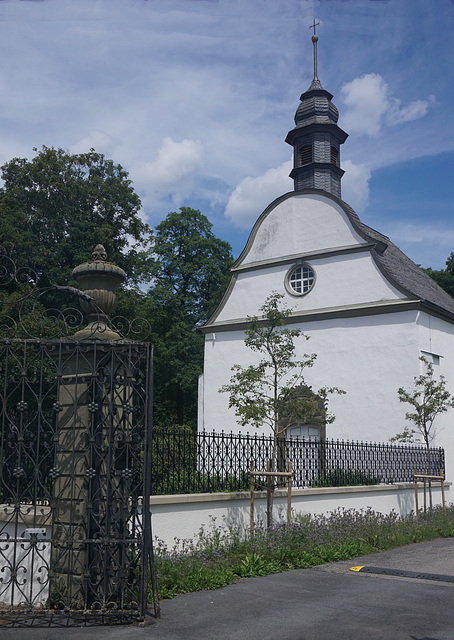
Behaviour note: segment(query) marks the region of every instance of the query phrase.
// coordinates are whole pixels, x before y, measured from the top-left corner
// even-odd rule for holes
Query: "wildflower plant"
[[[261,576],[280,571],[305,568],[351,558],[408,544],[436,538],[454,536],[454,504],[446,508],[446,515],[438,505],[426,514],[400,516],[394,511],[384,515],[369,508],[360,510],[339,508],[328,514],[311,515],[302,513],[294,514],[291,524],[277,523],[269,528],[258,522],[252,530],[242,530],[237,526],[228,525],[224,522],[219,526],[213,518],[209,527],[202,527],[195,539],[184,540],[175,539],[173,547],[169,548],[159,539],[154,545],[159,597],[164,599],[180,594],[198,590],[218,589],[245,577]]]

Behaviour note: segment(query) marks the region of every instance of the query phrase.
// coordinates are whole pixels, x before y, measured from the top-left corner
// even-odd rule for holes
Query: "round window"
[[[285,281],[285,285],[288,292],[293,295],[305,295],[312,289],[315,283],[315,271],[308,265],[298,264],[300,265],[294,266],[287,273]]]

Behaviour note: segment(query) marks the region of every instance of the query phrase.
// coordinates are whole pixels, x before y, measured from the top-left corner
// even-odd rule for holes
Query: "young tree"
[[[239,365],[232,367],[234,374],[231,378],[230,383],[221,387],[220,392],[229,392],[229,407],[233,407],[241,425],[258,427],[268,424],[276,440],[286,430],[289,419],[308,423],[320,414],[320,398],[327,400],[329,394],[343,392],[336,388],[324,387],[311,394],[298,393],[299,388],[307,387],[304,376],[304,370],[313,366],[317,354],[303,354],[301,360],[296,358],[296,348],[294,340],[298,337],[308,341],[310,337],[298,329],[289,329],[284,325],[292,310],[279,307],[283,295],[272,292],[260,309],[262,316],[248,317],[249,327],[246,333],[245,345],[264,356],[258,364],[244,368]],[[335,417],[325,411],[324,423],[332,423]],[[287,419],[284,425],[280,424],[282,418]]]
[[[295,339],[310,339],[301,330],[286,328],[286,321],[292,310],[280,306],[283,295],[272,292],[260,309],[261,317],[248,317],[249,327],[246,333],[245,345],[263,357],[259,362],[244,368],[239,365],[232,367],[233,374],[229,384],[223,385],[219,391],[229,393],[229,407],[233,408],[242,426],[252,426],[257,428],[267,425],[273,433],[274,445],[272,469],[276,470],[279,448],[279,439],[284,434],[289,422],[296,421],[310,423],[315,420],[325,424],[333,422],[335,416],[327,411],[326,407],[329,394],[344,392],[334,387],[324,387],[313,393],[305,380],[305,370],[313,366],[317,355],[303,353],[300,360],[296,356]],[[320,400],[325,407],[321,411]]]
[[[151,270],[153,284],[146,297],[146,313],[150,317],[155,335],[155,372],[156,422],[163,424],[188,424],[195,427],[197,416],[197,398],[198,376],[202,372],[204,337],[196,329],[209,318],[219,302],[229,281],[230,275],[229,269],[233,261],[229,244],[217,238],[212,232],[212,223],[199,211],[183,206],[179,212],[172,212],[156,227],[154,243],[152,251],[153,263]]]
[[[55,284],[68,284],[74,267],[90,258],[91,252],[96,244],[101,243],[105,246],[109,259],[124,269],[132,283],[148,277],[146,249],[150,241],[151,229],[139,218],[140,200],[135,193],[126,171],[119,165],[92,150],[82,154],[71,154],[61,149],[48,148],[44,146],[33,159],[15,158],[3,165],[0,171],[5,185],[0,190],[0,246],[4,246],[24,266],[32,268],[40,276],[39,287]]]
[[[413,408],[404,415],[410,426],[405,427],[404,431],[391,438],[390,441],[397,442],[416,442],[419,436],[425,444],[427,455],[427,463],[428,475],[432,474],[431,445],[437,433],[435,422],[436,418],[454,407],[454,398],[446,388],[445,376],[441,375],[435,380],[433,365],[423,355],[419,359],[423,364],[426,370],[420,375],[414,377],[414,387],[412,391],[407,391],[402,387],[398,389],[398,396],[400,401],[409,404]],[[429,484],[430,507],[432,508],[432,497]]]

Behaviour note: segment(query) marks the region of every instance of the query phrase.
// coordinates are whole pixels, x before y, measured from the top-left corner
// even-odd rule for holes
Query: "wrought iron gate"
[[[118,342],[1,338],[0,343],[0,625],[65,624],[96,624],[131,621],[146,616],[148,585],[153,556],[149,499],[150,490],[151,394],[152,347],[149,343],[122,341]]]

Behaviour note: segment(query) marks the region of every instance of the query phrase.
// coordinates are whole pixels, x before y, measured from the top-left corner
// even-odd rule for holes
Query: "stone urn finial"
[[[97,245],[96,245],[92,254],[92,261],[106,261],[107,259],[107,254],[103,245],[99,244]]]
[[[118,287],[126,278],[126,274],[123,269],[107,261],[107,255],[103,245],[97,244],[93,252],[91,261],[77,266],[72,273],[72,277],[78,282],[79,288],[95,300],[95,305],[79,300],[89,322],[87,327],[77,332],[73,337],[79,340],[86,339],[115,340],[121,339],[120,335],[109,327],[109,316],[116,306],[117,298],[116,291]]]

